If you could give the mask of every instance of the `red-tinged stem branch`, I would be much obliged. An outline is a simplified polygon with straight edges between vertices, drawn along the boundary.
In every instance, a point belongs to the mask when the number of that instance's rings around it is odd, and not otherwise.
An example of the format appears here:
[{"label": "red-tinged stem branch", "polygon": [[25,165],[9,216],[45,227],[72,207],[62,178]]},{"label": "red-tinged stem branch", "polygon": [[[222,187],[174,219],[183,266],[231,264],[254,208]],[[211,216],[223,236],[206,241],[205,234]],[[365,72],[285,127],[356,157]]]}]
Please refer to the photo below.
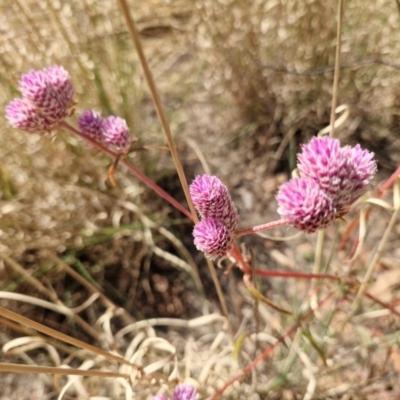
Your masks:
[{"label": "red-tinged stem branch", "polygon": [[236,242],[234,242],[234,245],[232,249],[229,253],[229,256],[233,257],[237,263],[237,264],[241,270],[245,275],[250,274],[252,270],[250,266],[245,260]]},{"label": "red-tinged stem branch", "polygon": [[[132,173],[140,180],[150,188],[155,191],[158,195],[168,202],[174,207],[181,212],[192,221],[193,221],[192,215],[186,208],[167,193],[159,186],[155,182],[150,179],[126,159],[122,158],[119,162],[122,164]],[[114,159],[117,159],[120,155],[107,148],[107,147],[83,135],[80,131],[76,129],[72,126],[65,122],[61,122],[61,126],[79,136],[89,143],[95,148],[105,153]]]},{"label": "red-tinged stem branch", "polygon": [[242,272],[246,275],[250,275],[253,273],[258,276],[273,277],[295,278],[304,279],[328,279],[332,280],[341,281],[340,277],[330,274],[324,274],[308,273],[289,271],[278,271],[266,270],[254,269],[253,271],[249,264],[244,258],[236,242],[235,242],[233,247],[229,254],[233,258],[234,258]]},{"label": "red-tinged stem branch", "polygon": [[400,165],[396,170],[384,183],[380,189],[379,187],[379,192],[378,192],[380,196],[384,194],[394,183],[400,174]]},{"label": "red-tinged stem branch", "polygon": [[320,301],[315,309],[311,310],[306,314],[299,319],[289,330],[278,339],[276,343],[268,347],[257,357],[238,374],[225,383],[225,385],[210,397],[209,400],[215,400],[223,394],[226,389],[230,386],[236,381],[243,379],[247,374],[261,362],[271,354],[279,344],[283,343],[287,337],[291,336],[300,327],[302,323],[310,318],[314,313],[317,309],[321,308],[323,304],[327,301],[332,294],[332,293]]},{"label": "red-tinged stem branch", "polygon": [[341,278],[337,276],[329,274],[320,274],[310,273],[294,272],[280,271],[264,270],[254,269],[254,274],[259,276],[274,277],[294,278],[307,279],[314,279],[312,278],[321,279],[328,279],[332,280],[341,281]]},{"label": "red-tinged stem branch", "polygon": [[266,230],[272,229],[283,225],[285,225],[289,222],[286,220],[283,219],[275,221],[248,228],[237,230],[235,233],[235,237],[239,237],[250,234],[260,232]]},{"label": "red-tinged stem branch", "polygon": [[387,309],[391,312],[399,317],[400,317],[400,314],[393,305],[387,303],[380,300],[374,296],[373,296],[367,292],[365,292],[364,295],[365,296],[369,298],[376,303]]}]

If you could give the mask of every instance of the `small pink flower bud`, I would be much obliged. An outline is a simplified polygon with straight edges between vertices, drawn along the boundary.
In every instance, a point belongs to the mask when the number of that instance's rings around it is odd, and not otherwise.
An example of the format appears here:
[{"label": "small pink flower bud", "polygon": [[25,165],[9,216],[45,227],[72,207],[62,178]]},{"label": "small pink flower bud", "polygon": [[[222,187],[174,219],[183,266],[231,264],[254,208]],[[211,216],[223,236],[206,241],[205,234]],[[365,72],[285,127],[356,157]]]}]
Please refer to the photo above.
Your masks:
[{"label": "small pink flower bud", "polygon": [[126,153],[129,149],[132,142],[130,135],[129,129],[127,125],[125,120],[119,117],[111,116],[104,120],[102,126],[103,140],[106,145],[118,152],[122,153]]},{"label": "small pink flower bud", "polygon": [[199,400],[199,395],[197,394],[197,390],[192,386],[188,384],[181,384],[176,387],[173,392],[172,396],[172,400]]},{"label": "small pink flower bud", "polygon": [[78,123],[79,128],[80,132],[89,138],[94,140],[98,142],[102,142],[103,138],[102,127],[103,123],[103,119],[99,113],[93,110],[85,110],[79,118]]},{"label": "small pink flower bud", "polygon": [[194,226],[193,234],[194,238],[194,243],[197,249],[205,253],[208,258],[213,259],[219,256],[225,256],[232,248],[234,239],[233,234],[221,221],[213,218],[207,218],[202,220]]},{"label": "small pink flower bud", "polygon": [[239,218],[238,213],[227,188],[217,177],[205,174],[196,177],[190,186],[190,192],[194,205],[200,214],[202,218],[212,218],[221,221],[232,233],[237,227]]}]

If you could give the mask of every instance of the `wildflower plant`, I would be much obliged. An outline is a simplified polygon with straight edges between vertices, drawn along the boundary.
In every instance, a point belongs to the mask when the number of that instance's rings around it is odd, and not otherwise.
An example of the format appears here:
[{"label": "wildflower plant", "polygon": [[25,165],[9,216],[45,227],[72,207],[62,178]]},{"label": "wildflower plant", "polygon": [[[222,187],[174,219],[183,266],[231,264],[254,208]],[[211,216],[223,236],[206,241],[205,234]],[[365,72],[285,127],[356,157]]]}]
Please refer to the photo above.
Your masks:
[{"label": "wildflower plant", "polygon": [[361,149],[359,145],[352,147],[348,146],[340,147],[340,140],[327,137],[315,137],[307,144],[302,146],[302,151],[298,156],[298,168],[300,177],[293,179],[282,185],[277,196],[277,200],[279,205],[278,212],[284,220],[297,229],[310,233],[328,226],[332,221],[345,215],[348,211],[350,206],[362,195],[366,192],[375,173],[377,168],[373,153]]},{"label": "wildflower plant", "polygon": [[110,116],[103,121],[101,128],[103,140],[106,145],[110,148],[118,153],[124,153],[128,152],[130,146],[132,141],[129,130],[125,120],[119,117]]},{"label": "wildflower plant", "polygon": [[237,228],[239,220],[237,209],[232,200],[227,188],[218,177],[205,174],[196,177],[189,187],[190,192],[194,205],[202,218],[212,218],[220,221],[232,232]]},{"label": "wildflower plant", "polygon": [[[123,8],[161,121],[187,198],[188,208],[177,201],[128,161],[127,156],[133,141],[126,121],[118,116],[103,117],[95,110],[84,111],[78,119],[77,127],[66,120],[72,116],[75,105],[73,85],[68,73],[63,67],[55,65],[39,71],[32,71],[22,76],[19,86],[22,97],[11,101],[6,108],[6,116],[11,125],[28,133],[44,134],[62,128],[78,135],[93,147],[112,157],[114,169],[120,164],[183,214],[193,223],[193,241],[198,250],[205,254],[212,274],[215,270],[209,259],[226,258],[231,262],[225,273],[233,267],[238,267],[242,273],[244,282],[250,293],[258,300],[281,312],[290,313],[261,294],[252,276],[330,280],[339,282],[348,287],[352,295],[358,289],[357,299],[365,294],[365,287],[335,274],[309,273],[305,271],[276,271],[257,268],[250,256],[242,251],[238,243],[241,236],[281,226],[288,225],[308,234],[323,230],[347,214],[354,202],[366,193],[378,167],[373,153],[358,146],[341,145],[340,140],[330,137],[313,137],[310,142],[301,146],[297,168],[299,175],[285,182],[276,193],[278,220],[252,227],[239,229],[239,215],[228,189],[217,176],[206,174],[196,176],[189,187],[186,179],[154,81],[140,45],[140,41],[126,3],[122,1]],[[169,342],[155,339],[153,325],[161,321],[145,321],[141,324],[106,298],[96,286],[89,283],[78,274],[77,281],[103,302],[102,306],[107,309],[107,315],[98,322],[104,330],[104,337],[100,335],[85,321],[75,315],[75,311],[65,307],[53,293],[44,286],[39,286],[39,290],[47,295],[66,316],[72,317],[100,343],[106,343],[108,349],[117,347],[128,333],[138,331],[125,352],[103,350],[36,323],[0,307],[0,313],[2,317],[47,334],[52,337],[78,347],[107,361],[117,369],[113,374],[124,389],[127,398],[133,398],[135,383],[144,377],[150,382],[177,382],[179,366],[175,349]],[[323,299],[318,301],[315,307],[300,312],[292,326],[269,345],[252,361],[221,388],[214,391],[211,398],[215,399],[267,357],[281,343],[292,336],[306,322],[333,296],[333,290]],[[199,400],[200,397],[193,385],[181,384],[173,389],[171,399],[166,395],[158,395],[152,400]],[[112,338],[109,320],[120,314],[130,322]],[[153,346],[157,354],[168,353],[165,358],[147,364],[146,353]],[[80,375],[95,364],[82,364],[82,368],[68,369],[68,373]],[[57,375],[66,374],[66,369],[57,361],[52,373]],[[183,325],[190,328],[201,326],[205,322],[202,316],[199,320]],[[229,327],[229,317],[219,291],[221,306],[225,313],[224,323]],[[377,262],[377,258],[373,258],[368,268],[368,281]],[[183,268],[190,269],[174,255],[168,258]],[[95,371],[86,371],[102,376],[109,372],[102,367]],[[144,223],[149,231],[154,226],[143,216]],[[63,267],[72,276],[76,277],[76,271]],[[213,315],[217,321],[221,321],[221,315]],[[64,265],[62,259],[56,259],[57,264]],[[218,347],[219,339],[211,346]],[[214,281],[218,292],[219,283]],[[396,203],[396,214],[400,206]],[[44,370],[36,369],[39,374]],[[235,343],[238,348],[242,345]]]},{"label": "wildflower plant", "polygon": [[194,205],[201,217],[201,221],[196,224],[193,231],[194,241],[197,248],[205,253],[207,257],[213,259],[219,256],[226,256],[233,246],[234,232],[238,224],[239,219],[237,210],[233,202],[226,186],[215,176],[205,174],[196,177],[189,187],[190,194]]},{"label": "wildflower plant", "polygon": [[6,116],[12,126],[31,133],[37,133],[42,134],[50,131],[58,127],[58,125],[73,113],[74,102],[73,98],[74,94],[74,89],[68,72],[61,66],[55,65],[43,70],[37,71],[32,70],[28,73],[22,76],[19,82],[19,89],[23,98],[12,101],[6,108]]},{"label": "wildflower plant", "polygon": [[358,143],[355,147],[345,146],[341,147],[339,140],[326,136],[321,138],[315,137],[307,144],[302,146],[302,151],[298,156],[298,169],[302,178],[309,179],[317,183],[320,188],[332,199],[332,203],[335,210],[336,218],[345,214],[353,203],[370,188],[370,183],[377,169],[376,160],[375,162],[373,153],[362,149]]}]

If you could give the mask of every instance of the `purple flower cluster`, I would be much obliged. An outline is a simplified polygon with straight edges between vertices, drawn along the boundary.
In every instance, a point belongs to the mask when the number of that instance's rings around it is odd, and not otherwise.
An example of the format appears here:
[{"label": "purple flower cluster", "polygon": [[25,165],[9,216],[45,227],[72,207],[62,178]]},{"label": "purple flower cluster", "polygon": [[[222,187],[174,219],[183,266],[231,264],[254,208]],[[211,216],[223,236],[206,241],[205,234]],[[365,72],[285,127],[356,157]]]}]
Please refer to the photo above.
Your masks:
[{"label": "purple flower cluster", "polygon": [[182,384],[177,386],[174,390],[172,394],[172,398],[170,399],[163,395],[158,395],[151,398],[153,399],[150,400],[199,400],[199,396],[195,388],[188,384]]},{"label": "purple flower cluster", "polygon": [[19,89],[23,97],[11,101],[6,108],[6,117],[12,126],[30,133],[34,133],[43,134],[50,131],[66,118],[72,114],[74,103],[73,99],[74,91],[71,80],[67,71],[62,67],[55,65],[48,68],[37,71],[31,70],[29,73],[22,76],[19,82]]},{"label": "purple flower cluster", "polygon": [[[22,75],[19,84],[19,89],[23,97],[15,99],[6,106],[6,117],[12,126],[30,133],[44,134],[56,128],[63,120],[71,115],[75,104],[73,100],[74,91],[69,74],[63,67],[55,65],[39,71],[31,70],[28,74]],[[112,116],[104,120],[98,112],[91,110],[86,110],[79,119],[79,130],[90,139],[103,143],[108,147],[119,153],[124,153],[128,151],[132,141],[130,137],[129,129],[124,119]]]},{"label": "purple flower cluster", "polygon": [[232,247],[234,239],[234,232],[238,224],[238,213],[227,188],[217,177],[205,174],[196,177],[190,186],[190,194],[194,204],[201,217],[201,221],[195,225],[193,232],[194,242],[197,248],[205,253],[211,259],[220,256],[225,256]]},{"label": "purple flower cluster", "polygon": [[327,226],[335,219],[340,217],[347,213],[351,204],[367,191],[370,182],[377,168],[373,153],[362,149],[358,144],[354,147],[347,146],[341,147],[339,140],[328,137],[315,137],[307,144],[302,146],[302,151],[298,156],[298,168],[300,177],[292,179],[281,186],[277,196],[277,200],[279,205],[278,212],[292,226],[300,230],[310,233]]},{"label": "purple flower cluster", "polygon": [[93,110],[88,110],[83,112],[78,121],[79,130],[84,135],[91,139],[104,144],[113,150],[119,153],[126,153],[130,148],[132,141],[129,130],[125,120],[119,117],[111,116],[105,119],[97,112]]}]

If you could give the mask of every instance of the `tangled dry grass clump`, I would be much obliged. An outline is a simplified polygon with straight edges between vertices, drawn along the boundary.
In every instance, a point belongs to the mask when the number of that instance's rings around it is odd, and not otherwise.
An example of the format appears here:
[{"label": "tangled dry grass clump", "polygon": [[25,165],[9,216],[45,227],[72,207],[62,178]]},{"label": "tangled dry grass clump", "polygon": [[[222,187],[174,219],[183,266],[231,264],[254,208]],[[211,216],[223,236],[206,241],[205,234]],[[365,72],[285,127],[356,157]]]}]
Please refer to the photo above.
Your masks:
[{"label": "tangled dry grass clump", "polygon": [[[305,2],[271,1],[150,1],[130,6],[144,49],[144,61],[134,49],[128,20],[117,3],[105,1],[62,2],[20,0],[1,4],[0,105],[3,109],[17,94],[20,74],[58,64],[67,69],[75,86],[76,111],[70,122],[74,127],[83,110],[96,109],[104,116],[117,115],[125,119],[136,141],[126,158],[113,155],[89,140],[87,144],[64,128],[42,136],[17,131],[0,115],[2,130],[0,137],[0,316],[0,382],[0,399],[149,399],[160,392],[169,396],[177,383],[185,382],[197,388],[201,399],[362,399],[397,398],[400,394],[398,231],[397,217],[400,207],[398,140],[400,66],[396,62],[400,55],[398,37],[400,15],[394,1],[381,0],[367,5],[361,0],[346,1],[342,30],[341,74],[337,102],[344,106],[335,133],[346,144],[358,143],[376,154],[380,172],[370,188],[371,194],[358,200],[346,216],[315,235],[294,234],[294,230],[277,225],[270,235],[248,236],[231,252],[233,258],[219,261],[217,275],[211,275],[202,255],[194,249],[192,231],[198,215],[173,208],[126,171],[129,164],[141,171],[182,204],[185,199],[177,179],[184,172],[190,182],[197,173],[217,174],[229,187],[242,220],[236,238],[250,232],[245,227],[277,218],[276,192],[294,168],[299,145],[329,125],[336,42],[337,5],[315,0]],[[174,135],[164,140],[153,104],[165,129]],[[146,74],[147,62],[157,87]],[[235,258],[242,269],[233,269]],[[153,95],[156,89],[162,101]]]}]

